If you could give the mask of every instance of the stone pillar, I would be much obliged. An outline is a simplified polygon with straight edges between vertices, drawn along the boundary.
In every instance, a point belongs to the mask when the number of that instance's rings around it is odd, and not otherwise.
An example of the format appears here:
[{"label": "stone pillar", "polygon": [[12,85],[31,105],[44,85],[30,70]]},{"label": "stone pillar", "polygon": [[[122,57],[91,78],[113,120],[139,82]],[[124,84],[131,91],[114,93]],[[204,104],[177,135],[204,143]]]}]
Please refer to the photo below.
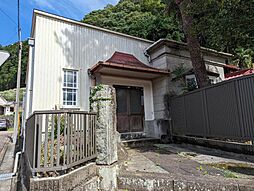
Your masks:
[{"label": "stone pillar", "polygon": [[107,191],[117,190],[117,171],[118,167],[117,163],[114,163],[118,160],[117,151],[118,137],[118,133],[116,130],[116,95],[115,90],[112,86],[104,85],[99,85],[91,88],[90,99],[90,108],[92,112],[97,112],[96,132],[95,130],[96,136],[97,158],[96,162],[97,166],[97,172],[99,176],[99,189]]},{"label": "stone pillar", "polygon": [[104,85],[99,85],[91,88],[90,99],[90,105],[91,111],[97,113],[96,134],[97,157],[96,163],[102,165],[110,165],[117,161],[117,138],[118,134],[116,130],[116,95],[115,90],[112,86]]}]

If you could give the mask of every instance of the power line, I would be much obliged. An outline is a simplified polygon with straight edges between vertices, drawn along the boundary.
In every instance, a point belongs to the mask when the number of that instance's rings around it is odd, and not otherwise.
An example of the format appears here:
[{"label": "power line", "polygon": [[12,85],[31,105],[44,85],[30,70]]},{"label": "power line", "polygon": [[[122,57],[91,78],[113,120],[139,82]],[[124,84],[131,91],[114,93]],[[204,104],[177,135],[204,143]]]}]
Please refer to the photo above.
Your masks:
[{"label": "power line", "polygon": [[0,11],[7,17],[16,25],[18,24],[4,11],[0,8]]}]

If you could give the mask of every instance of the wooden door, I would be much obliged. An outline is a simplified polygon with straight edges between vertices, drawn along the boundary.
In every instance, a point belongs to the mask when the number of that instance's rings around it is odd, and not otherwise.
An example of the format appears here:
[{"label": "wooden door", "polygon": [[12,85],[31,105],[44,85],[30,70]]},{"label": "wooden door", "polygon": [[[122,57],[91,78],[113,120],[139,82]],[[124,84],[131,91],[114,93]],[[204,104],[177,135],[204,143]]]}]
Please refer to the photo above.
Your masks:
[{"label": "wooden door", "polygon": [[135,132],[142,132],[144,129],[143,125],[144,121],[144,114],[143,93],[143,89],[138,87],[115,86],[116,90],[117,108],[117,128],[118,132],[122,133]]}]

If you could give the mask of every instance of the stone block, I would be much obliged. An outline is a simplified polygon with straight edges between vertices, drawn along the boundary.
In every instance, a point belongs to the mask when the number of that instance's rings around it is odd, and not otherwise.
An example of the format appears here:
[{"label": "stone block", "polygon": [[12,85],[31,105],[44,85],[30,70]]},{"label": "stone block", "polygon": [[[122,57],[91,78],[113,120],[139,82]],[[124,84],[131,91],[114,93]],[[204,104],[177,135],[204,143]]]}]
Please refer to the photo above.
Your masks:
[{"label": "stone block", "polygon": [[100,189],[103,190],[108,191],[117,190],[117,181],[118,165],[115,163],[111,165],[98,165],[98,173],[100,181],[99,184]]}]

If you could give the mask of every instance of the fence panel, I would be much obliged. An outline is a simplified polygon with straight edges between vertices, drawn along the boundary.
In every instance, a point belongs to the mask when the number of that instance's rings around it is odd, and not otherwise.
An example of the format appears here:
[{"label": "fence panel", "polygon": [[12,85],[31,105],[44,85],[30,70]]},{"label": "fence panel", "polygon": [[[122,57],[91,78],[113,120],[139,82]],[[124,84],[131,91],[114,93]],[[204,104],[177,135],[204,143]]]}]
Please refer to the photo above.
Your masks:
[{"label": "fence panel", "polygon": [[37,111],[27,120],[26,133],[26,152],[33,172],[39,172],[60,170],[64,170],[92,159],[96,158],[95,135],[96,113],[91,113],[75,111]]},{"label": "fence panel", "polygon": [[250,75],[248,76],[242,77],[222,82],[215,85],[204,88],[179,96],[172,98],[171,103],[171,111],[173,135],[196,136],[201,137],[226,139],[243,140],[254,140],[254,75]]}]

